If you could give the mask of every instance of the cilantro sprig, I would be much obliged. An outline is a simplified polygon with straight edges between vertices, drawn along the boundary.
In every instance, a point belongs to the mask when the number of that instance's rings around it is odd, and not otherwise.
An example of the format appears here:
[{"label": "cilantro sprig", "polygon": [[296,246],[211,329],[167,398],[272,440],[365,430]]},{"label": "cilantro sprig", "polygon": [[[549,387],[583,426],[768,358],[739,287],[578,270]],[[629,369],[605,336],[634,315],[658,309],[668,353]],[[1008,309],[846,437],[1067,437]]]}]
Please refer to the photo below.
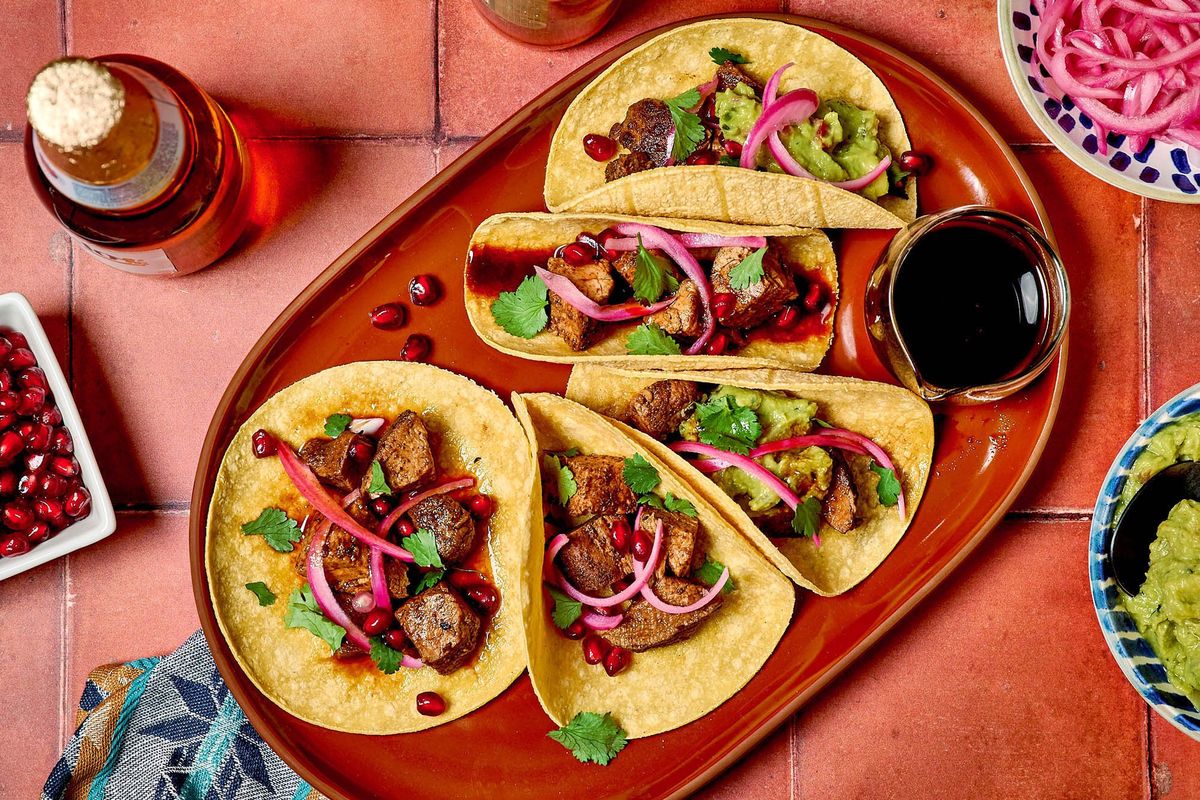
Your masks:
[{"label": "cilantro sprig", "polygon": [[665,290],[675,291],[679,285],[678,280],[668,272],[662,258],[652,253],[644,247],[641,234],[637,235],[637,264],[632,284],[635,297],[645,303],[653,303],[659,300]]},{"label": "cilantro sprig", "polygon": [[566,629],[582,615],[582,603],[570,597],[561,591],[551,587],[549,591],[554,601],[554,608],[552,612],[552,618],[556,626],[561,629]]},{"label": "cilantro sprig", "polygon": [[269,507],[263,509],[259,516],[254,520],[241,525],[242,534],[247,535],[261,535],[269,546],[279,552],[291,552],[294,548],[294,544],[300,540],[302,535],[297,522],[293,520],[281,509]]},{"label": "cilantro sprig", "polygon": [[434,569],[422,573],[419,579],[410,592],[414,595],[432,587],[444,577],[445,573],[445,569]]},{"label": "cilantro sprig", "polygon": [[658,326],[652,323],[643,323],[634,329],[630,334],[626,343],[627,353],[631,355],[678,355],[682,352],[679,343],[665,332]]},{"label": "cilantro sprig", "polygon": [[688,110],[697,106],[700,102],[700,95],[698,90],[694,88],[666,101],[675,129],[675,134],[672,146],[672,157],[678,162],[685,160],[696,148],[705,136],[703,125],[698,115]]},{"label": "cilantro sprig", "polygon": [[271,591],[265,582],[259,581],[244,584],[245,588],[253,593],[258,600],[260,606],[266,607],[274,604],[277,598]]},{"label": "cilantro sprig", "polygon": [[732,396],[724,395],[697,405],[695,411],[700,441],[704,443],[731,452],[747,455],[761,434],[761,425],[754,409],[742,406]]},{"label": "cilantro sprig", "polygon": [[324,423],[324,429],[325,435],[331,438],[336,438],[344,432],[352,420],[352,418],[349,414],[339,413],[328,416]]},{"label": "cilantro sprig", "polygon": [[535,275],[524,278],[515,291],[502,292],[491,305],[491,311],[494,319],[503,329],[512,335],[527,339],[532,338],[546,328],[549,319],[547,310],[548,300],[548,288],[541,279]]},{"label": "cilantro sprig", "polygon": [[734,51],[721,47],[715,47],[709,50],[710,57],[715,64],[722,65],[726,63],[741,64],[749,63],[749,59],[743,55]]},{"label": "cilantro sprig", "polygon": [[887,507],[895,506],[902,489],[901,484],[892,469],[883,467],[873,460],[869,469],[880,477],[875,488],[880,504]]},{"label": "cilantro sprig", "polygon": [[[701,582],[709,586],[713,585],[720,579],[722,572],[726,569],[724,564],[709,557],[706,557],[705,563],[695,570],[694,575]],[[727,594],[736,590],[736,586],[733,580],[732,575],[722,588],[722,594]]]},{"label": "cilantro sprig", "polygon": [[763,263],[763,258],[768,248],[762,247],[749,254],[740,262],[732,268],[729,274],[729,280],[731,288],[738,290],[746,289],[761,282],[765,274]]},{"label": "cilantro sprig", "polygon": [[370,638],[370,658],[381,672],[388,675],[394,674],[400,667],[403,654],[387,645],[382,635]]},{"label": "cilantro sprig", "polygon": [[372,495],[392,495],[392,489],[388,484],[380,462],[377,460],[373,460],[370,469],[370,483],[368,489],[368,493]]},{"label": "cilantro sprig", "polygon": [[632,457],[624,459],[623,477],[628,486],[637,494],[642,495],[650,493],[660,484],[661,478],[656,468],[651,464],[639,453],[635,453]]},{"label": "cilantro sprig", "polygon": [[565,506],[574,495],[578,488],[573,474],[569,467],[562,463],[558,455],[546,454],[543,457],[543,473],[549,476],[548,478],[560,505]]},{"label": "cilantro sprig", "polygon": [[579,712],[568,724],[548,733],[548,737],[564,746],[582,763],[592,762],[602,766],[607,765],[627,744],[626,732],[613,720],[610,713]]},{"label": "cilantro sprig", "polygon": [[299,628],[306,629],[326,642],[330,647],[331,651],[335,651],[342,645],[346,632],[344,628],[325,617],[317,605],[310,586],[306,582],[303,587],[293,591],[289,597],[288,606],[285,616],[285,626],[289,628]]},{"label": "cilantro sprig", "polygon": [[646,494],[639,498],[639,504],[686,515],[695,518],[698,514],[697,510],[691,502],[683,498],[679,498],[668,492],[662,497],[652,494]]},{"label": "cilantro sprig", "polygon": [[443,569],[445,565],[437,549],[436,541],[432,532],[424,528],[418,528],[413,534],[402,538],[400,543],[402,547],[412,553],[415,562],[418,566]]},{"label": "cilantro sprig", "polygon": [[814,497],[807,497],[804,502],[798,505],[792,523],[792,528],[794,532],[806,538],[811,538],[817,535],[820,528],[821,512],[821,503]]}]

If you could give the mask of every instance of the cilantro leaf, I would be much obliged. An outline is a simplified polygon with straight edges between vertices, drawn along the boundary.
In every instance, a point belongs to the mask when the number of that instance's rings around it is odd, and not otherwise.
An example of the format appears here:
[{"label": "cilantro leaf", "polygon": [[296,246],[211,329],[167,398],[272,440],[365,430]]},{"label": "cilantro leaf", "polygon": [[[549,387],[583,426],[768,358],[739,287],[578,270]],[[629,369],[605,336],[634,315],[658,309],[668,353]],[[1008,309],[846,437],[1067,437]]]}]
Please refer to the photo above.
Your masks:
[{"label": "cilantro leaf", "polygon": [[561,629],[565,629],[578,619],[582,614],[582,603],[573,599],[561,591],[551,587],[549,591],[554,601],[554,608],[552,612],[552,618],[556,626]]},{"label": "cilantro leaf", "polygon": [[813,497],[809,497],[797,507],[792,524],[792,528],[794,532],[804,537],[809,538],[816,536],[820,528],[821,508],[820,501]]},{"label": "cilantro leaf", "polygon": [[331,438],[336,438],[344,432],[352,420],[352,417],[348,414],[332,414],[325,419],[324,428],[325,435]]},{"label": "cilantro leaf", "polygon": [[718,164],[724,166],[740,167],[740,159],[736,159],[726,154],[719,155]]},{"label": "cilantro leaf", "polygon": [[579,455],[581,451],[578,447],[572,447],[565,450],[557,452],[557,455],[561,457],[573,457]]},{"label": "cilantro leaf", "polygon": [[443,578],[445,573],[445,569],[435,569],[422,573],[420,578],[410,591],[411,594],[415,595],[433,586]]},{"label": "cilantro leaf", "polygon": [[[705,563],[693,572],[696,579],[708,586],[712,586],[720,579],[721,575],[725,568],[724,564],[709,557],[706,557]],[[722,594],[727,594],[736,590],[736,586],[731,576],[722,589]]]},{"label": "cilantro leaf", "polygon": [[293,520],[283,511],[277,508],[264,508],[257,519],[240,526],[244,535],[261,535],[269,546],[279,552],[291,552],[294,548],[294,544],[301,539],[302,534],[297,523]]},{"label": "cilantro leaf", "polygon": [[677,498],[672,493],[667,492],[664,499],[664,503],[666,510],[683,514],[687,516],[695,518],[698,514],[697,510],[691,502],[683,498]]},{"label": "cilantro leaf", "polygon": [[653,303],[660,299],[665,289],[676,290],[679,285],[678,280],[668,272],[661,258],[652,253],[643,246],[641,234],[638,233],[637,264],[632,284],[635,298],[647,303]]},{"label": "cilantro leaf", "polygon": [[731,396],[725,395],[696,406],[696,416],[700,441],[704,443],[731,452],[746,455],[761,435],[761,426],[756,413],[753,409],[742,406]]},{"label": "cilantro leaf", "polygon": [[547,453],[543,458],[543,471],[554,476],[553,484],[555,493],[560,505],[565,506],[574,495],[578,488],[572,472],[566,465],[561,463],[559,456]]},{"label": "cilantro leaf", "polygon": [[368,493],[372,495],[392,495],[392,490],[388,485],[381,465],[378,460],[373,460],[371,464],[370,471],[371,480],[368,489]]},{"label": "cilantro leaf", "polygon": [[878,475],[879,479],[876,486],[876,490],[879,501],[882,505],[889,507],[896,505],[902,487],[893,470],[882,466],[873,461],[870,466],[870,470]]},{"label": "cilantro leaf", "polygon": [[583,763],[593,762],[602,766],[607,765],[627,744],[626,732],[613,720],[610,713],[579,712],[568,724],[548,733],[548,737],[570,750],[577,760]]},{"label": "cilantro leaf", "polygon": [[429,567],[444,568],[444,564],[438,551],[433,533],[426,528],[419,528],[410,536],[402,537],[400,545],[414,555],[414,563],[423,567]]},{"label": "cilantro leaf", "polygon": [[317,605],[310,586],[306,583],[302,588],[294,590],[289,597],[288,608],[285,617],[285,626],[289,628],[303,628],[324,640],[334,652],[341,646],[346,632],[344,628],[326,618]]},{"label": "cilantro leaf", "polygon": [[624,480],[636,494],[646,494],[651,492],[659,485],[661,478],[656,468],[645,459],[641,454],[635,453],[633,457],[625,459],[623,471]]},{"label": "cilantro leaf", "polygon": [[824,420],[816,417],[811,418],[811,422],[819,427],[829,429],[836,427]]},{"label": "cilantro leaf", "polygon": [[370,657],[378,669],[385,674],[390,675],[396,672],[401,665],[402,653],[388,646],[382,636],[375,636],[370,639],[371,646]]},{"label": "cilantro leaf", "polygon": [[749,63],[749,59],[739,53],[720,47],[714,47],[709,52],[710,57],[715,64],[722,65],[726,63],[741,64]]},{"label": "cilantro leaf", "polygon": [[705,136],[704,128],[698,115],[687,110],[699,104],[700,96],[698,90],[694,88],[666,101],[675,129],[675,134],[672,146],[672,157],[678,162],[685,160],[696,148]]},{"label": "cilantro leaf", "polygon": [[678,342],[668,335],[658,326],[651,323],[643,323],[631,332],[626,343],[627,353],[631,355],[678,355],[682,352]]},{"label": "cilantro leaf", "polygon": [[493,318],[503,329],[512,335],[522,338],[529,339],[545,329],[548,322],[548,288],[541,279],[534,275],[525,278],[514,291],[501,293],[491,306]]},{"label": "cilantro leaf", "polygon": [[276,601],[276,597],[262,580],[245,584],[245,588],[251,591],[257,598],[260,606],[270,606]]},{"label": "cilantro leaf", "polygon": [[764,276],[763,258],[767,248],[762,247],[749,254],[740,262],[732,268],[729,274],[730,287],[738,291],[760,283]]}]

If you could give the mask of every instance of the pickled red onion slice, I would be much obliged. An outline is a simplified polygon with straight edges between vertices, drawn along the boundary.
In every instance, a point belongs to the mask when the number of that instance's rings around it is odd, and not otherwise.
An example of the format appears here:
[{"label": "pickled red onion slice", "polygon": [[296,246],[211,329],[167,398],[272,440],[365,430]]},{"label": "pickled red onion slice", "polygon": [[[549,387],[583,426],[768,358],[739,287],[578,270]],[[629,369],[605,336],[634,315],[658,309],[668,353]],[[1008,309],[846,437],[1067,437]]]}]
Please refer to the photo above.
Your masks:
[{"label": "pickled red onion slice", "polygon": [[[586,605],[596,608],[609,608],[633,598],[648,581],[651,570],[638,577],[635,569],[635,580],[625,590],[608,597],[595,597],[584,594],[574,587],[563,575],[559,574],[559,585],[568,596]],[[559,534],[551,540],[545,556],[547,563],[551,562],[569,541],[565,534]],[[661,520],[658,525],[648,563],[656,564],[661,551],[662,539],[661,532],[662,528]]]},{"label": "pickled red onion slice", "polygon": [[580,618],[584,626],[591,630],[599,631],[610,630],[620,625],[624,618],[624,614],[619,614],[611,616],[607,616],[599,614],[593,611],[589,611],[582,614]]},{"label": "pickled red onion slice", "polygon": [[816,111],[818,104],[817,94],[809,89],[800,88],[788,93],[766,106],[752,127],[748,135],[740,157],[739,166],[750,169],[756,169],[758,151],[770,134],[778,131],[787,126],[805,121]]},{"label": "pickled red onion slice", "polygon": [[378,548],[371,548],[368,567],[371,589],[375,607],[391,611],[391,598],[387,585],[382,551]]},{"label": "pickled red onion slice", "polygon": [[[699,610],[707,605],[720,594],[730,577],[727,565],[723,570],[718,580],[697,600],[687,606],[677,606],[667,603],[655,595],[649,583],[643,586],[641,593],[642,597],[653,607],[668,614],[684,614]],[[641,572],[648,578],[652,570],[648,565],[634,559],[635,578]]]},{"label": "pickled red onion slice", "polygon": [[760,481],[778,495],[782,501],[794,511],[798,508],[800,502],[798,497],[785,482],[765,467],[746,456],[726,451],[700,442],[680,441],[671,444],[669,448],[678,453],[692,453],[705,456],[743,470]]},{"label": "pickled red onion slice", "polygon": [[541,267],[535,266],[535,272],[548,288],[568,304],[586,316],[597,320],[610,322],[623,321],[644,317],[662,310],[675,301],[673,296],[649,305],[633,302],[607,306],[601,306],[589,298],[568,278],[551,272]]}]

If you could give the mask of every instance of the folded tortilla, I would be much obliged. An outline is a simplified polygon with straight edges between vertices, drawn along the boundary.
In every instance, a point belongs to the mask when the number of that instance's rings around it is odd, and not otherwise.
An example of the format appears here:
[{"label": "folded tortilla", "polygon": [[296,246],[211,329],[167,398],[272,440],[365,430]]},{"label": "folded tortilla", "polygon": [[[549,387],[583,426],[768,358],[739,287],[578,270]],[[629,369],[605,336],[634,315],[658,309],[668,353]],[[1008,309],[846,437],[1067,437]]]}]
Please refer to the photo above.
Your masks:
[{"label": "folded tortilla", "polygon": [[[757,672],[775,648],[790,622],[796,591],[756,548],[742,538],[701,493],[652,453],[636,444],[611,422],[573,402],[551,394],[513,394],[513,406],[529,438],[530,455],[577,448],[584,454],[629,457],[638,452],[660,472],[661,490],[693,502],[708,539],[710,557],[728,566],[737,590],[724,595],[723,605],[690,639],[634,654],[630,667],[610,678],[601,666],[584,663],[579,642],[565,638],[552,622],[541,577],[546,537],[539,531],[528,540],[524,600],[527,655],[532,685],[546,713],[561,726],[581,711],[610,712],[630,738],[654,735],[677,728],[707,714],[742,688]],[[543,517],[540,479],[531,493],[531,519]]]},{"label": "folded tortilla", "polygon": [[[529,499],[535,477],[522,429],[497,395],[456,374],[426,364],[380,361],[357,363],[331,368],[294,383],[271,397],[246,420],[230,444],[219,469],[209,510],[205,554],[210,593],[220,629],[241,667],[260,690],[288,712],[317,726],[353,733],[390,734],[417,731],[445,724],[489,702],[522,673],[525,663],[521,617],[521,575],[531,529]],[[486,637],[475,660],[445,677],[428,668],[383,674],[369,662],[336,662],[327,644],[306,630],[284,627],[289,594],[305,582],[293,569],[291,553],[275,552],[258,536],[244,536],[239,527],[268,507],[293,507],[303,502],[276,458],[255,459],[251,450],[251,435],[262,427],[295,449],[322,432],[326,416],[336,413],[392,419],[406,409],[420,413],[435,442],[439,470],[450,474],[470,472],[496,505],[486,532],[486,566],[502,599],[498,611],[486,624]],[[447,711],[436,718],[417,714],[415,697],[421,691],[437,691],[447,702]],[[278,599],[271,606],[262,606],[244,584],[263,580]]]},{"label": "folded tortilla", "polygon": [[614,422],[640,448],[653,454],[682,476],[794,582],[821,595],[835,595],[847,591],[868,576],[898,544],[916,512],[930,472],[934,445],[933,417],[926,402],[901,387],[851,378],[814,375],[771,369],[688,371],[670,368],[659,371],[625,369],[583,364],[573,367],[566,396],[617,421],[625,417],[628,400],[647,385],[660,380],[676,379],[781,392],[816,401],[821,418],[835,426],[860,433],[874,440],[894,461],[905,498],[907,517],[901,520],[897,508],[881,506],[873,490],[878,478],[868,470],[869,458],[851,455],[846,458],[859,490],[858,510],[863,522],[846,534],[821,523],[819,547],[806,538],[768,538],[735,500],[666,445],[622,422]]},{"label": "folded tortilla", "polygon": [[546,172],[544,199],[550,211],[595,212],[719,220],[748,224],[780,224],[822,228],[899,228],[916,217],[916,181],[909,180],[907,197],[884,197],[877,202],[822,181],[731,166],[688,166],[651,169],[605,183],[605,164],[588,157],[581,144],[586,133],[607,133],[610,126],[621,121],[630,105],[646,97],[668,99],[712,79],[716,67],[709,55],[710,48],[721,47],[738,52],[750,60],[741,68],[763,83],[784,63],[795,63],[781,78],[780,94],[801,87],[812,89],[821,98],[842,98],[879,114],[881,139],[895,158],[911,148],[900,112],[882,81],[858,58],[821,35],[782,21],[750,19],[718,19],[682,26],[656,37],[617,60],[577,96],[565,113],[553,139]]}]

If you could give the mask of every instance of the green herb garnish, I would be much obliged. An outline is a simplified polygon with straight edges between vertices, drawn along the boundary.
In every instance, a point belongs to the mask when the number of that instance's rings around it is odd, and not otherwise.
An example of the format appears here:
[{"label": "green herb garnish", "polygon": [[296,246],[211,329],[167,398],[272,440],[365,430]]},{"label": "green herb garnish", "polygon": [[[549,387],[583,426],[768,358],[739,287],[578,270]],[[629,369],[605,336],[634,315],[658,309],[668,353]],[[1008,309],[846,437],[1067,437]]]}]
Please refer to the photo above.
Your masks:
[{"label": "green herb garnish", "polygon": [[700,93],[694,88],[666,101],[674,125],[675,131],[672,147],[672,157],[678,162],[684,161],[696,148],[705,136],[703,125],[698,115],[688,110],[697,106],[700,102]]},{"label": "green herb garnish", "polygon": [[890,507],[896,505],[899,495],[902,490],[901,485],[892,469],[884,467],[873,461],[870,466],[870,470],[879,476],[876,488],[877,495],[880,503],[884,506]]},{"label": "green herb garnish", "polygon": [[663,260],[644,247],[641,234],[637,234],[637,264],[632,284],[635,297],[645,303],[653,303],[661,299],[664,289],[675,290],[679,287],[678,280],[668,272]]},{"label": "green herb garnish", "polygon": [[566,465],[561,462],[559,456],[546,453],[543,457],[543,471],[554,477],[550,485],[554,488],[554,492],[560,505],[565,506],[574,495],[578,488],[572,472]]},{"label": "green herb garnish", "polygon": [[401,665],[403,654],[387,645],[382,635],[370,638],[370,657],[380,671],[388,675],[394,674]]},{"label": "green herb garnish", "polygon": [[749,63],[748,59],[739,53],[720,47],[714,47],[709,52],[710,57],[715,64],[722,65],[726,63],[741,64]]},{"label": "green herb garnish", "polygon": [[700,442],[731,452],[746,456],[761,434],[761,425],[754,409],[742,406],[731,396],[725,395],[697,405],[695,411]]},{"label": "green herb garnish", "polygon": [[421,577],[412,588],[411,594],[415,595],[433,586],[443,578],[445,573],[445,569],[435,569],[421,573]]},{"label": "green herb garnish", "polygon": [[626,732],[613,720],[610,713],[599,714],[592,712],[580,712],[566,725],[547,734],[552,739],[565,747],[582,763],[593,762],[602,766],[607,765],[627,744]]},{"label": "green herb garnish", "polygon": [[[725,568],[725,565],[718,561],[713,560],[711,557],[706,557],[705,563],[694,572],[695,577],[701,582],[708,586],[712,586],[720,579],[721,575]],[[722,594],[730,593],[737,590],[731,575],[729,579],[722,588]]]},{"label": "green herb garnish", "polygon": [[768,248],[762,247],[749,254],[740,262],[732,268],[729,274],[730,287],[738,291],[760,283],[764,276],[763,258]]},{"label": "green herb garnish", "polygon": [[548,321],[548,288],[541,279],[535,275],[524,278],[515,291],[502,292],[492,304],[491,309],[494,320],[506,331],[512,335],[527,339],[531,338],[546,328]]},{"label": "green herb garnish", "polygon": [[293,520],[283,511],[277,508],[264,508],[257,519],[240,526],[244,535],[261,535],[270,547],[280,552],[291,552],[294,548],[294,544],[300,540],[302,535],[297,522]]},{"label": "green herb garnish", "polygon": [[553,588],[548,589],[554,601],[554,608],[552,612],[552,618],[556,626],[561,629],[566,629],[582,615],[582,603],[573,599],[564,593]]},{"label": "green herb garnish", "polygon": [[370,469],[370,483],[368,489],[368,493],[374,495],[388,495],[392,494],[392,490],[388,485],[381,465],[378,460],[373,460]]},{"label": "green herb garnish", "polygon": [[415,564],[422,567],[429,567],[444,568],[444,564],[438,551],[433,533],[426,528],[418,528],[413,534],[402,538],[400,544],[413,555]]},{"label": "green herb garnish", "polygon": [[679,343],[668,335],[657,325],[650,323],[643,323],[631,332],[626,343],[627,353],[631,355],[678,355],[682,352]]},{"label": "green herb garnish", "polygon": [[642,495],[638,500],[639,504],[645,505],[655,508],[683,514],[695,518],[698,513],[694,505],[688,500],[676,497],[672,493],[668,492],[661,498],[653,494]]},{"label": "green herb garnish", "polygon": [[335,651],[342,645],[346,632],[344,628],[326,618],[317,605],[310,586],[306,583],[302,588],[294,590],[289,597],[288,606],[285,616],[285,626],[289,628],[301,628],[309,631],[324,641]]},{"label": "green herb garnish", "polygon": [[257,598],[260,606],[269,606],[275,603],[276,597],[262,580],[245,584],[245,588],[252,592]]},{"label": "green herb garnish", "polygon": [[793,519],[792,526],[794,532],[806,538],[811,538],[817,535],[820,528],[821,506],[820,501],[813,497],[809,497],[798,506]]},{"label": "green herb garnish", "polygon": [[633,457],[624,459],[623,476],[628,486],[637,494],[641,495],[650,493],[659,485],[661,478],[656,468],[646,460],[641,454],[635,453]]},{"label": "green herb garnish", "polygon": [[326,435],[331,438],[336,438],[344,432],[352,420],[351,416],[347,414],[332,414],[326,418],[324,425],[324,431]]}]

